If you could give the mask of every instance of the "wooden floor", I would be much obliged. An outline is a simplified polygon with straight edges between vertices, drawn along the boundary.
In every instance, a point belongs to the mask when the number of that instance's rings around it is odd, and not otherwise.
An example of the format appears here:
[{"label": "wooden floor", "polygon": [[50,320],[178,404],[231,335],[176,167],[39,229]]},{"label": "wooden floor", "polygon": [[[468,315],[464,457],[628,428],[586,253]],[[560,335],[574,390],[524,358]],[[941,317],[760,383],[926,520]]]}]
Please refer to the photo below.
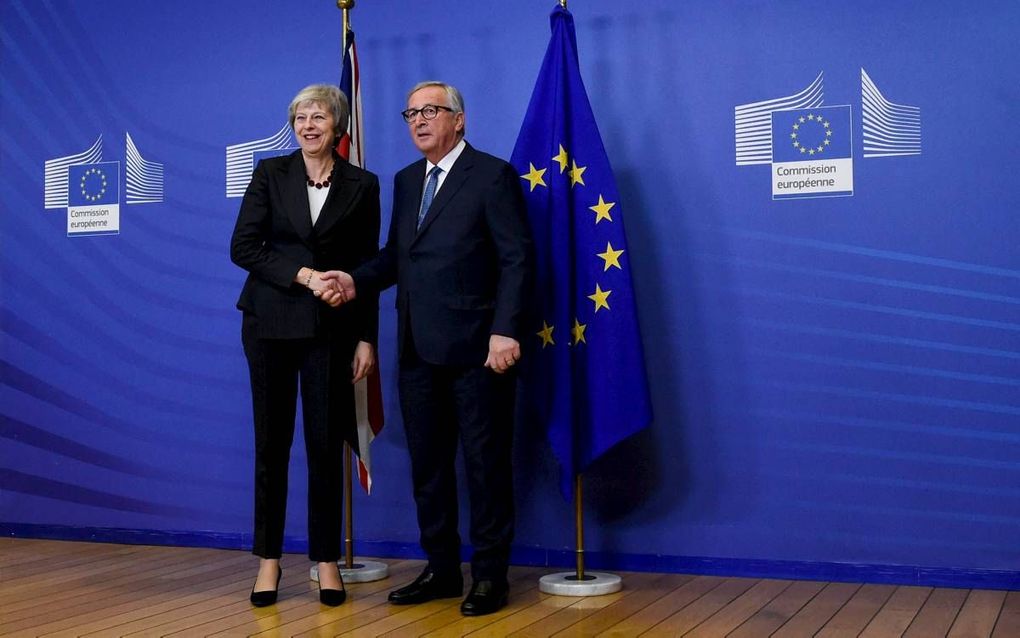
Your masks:
[{"label": "wooden floor", "polygon": [[422,561],[389,561],[390,577],[380,582],[348,585],[349,600],[338,608],[320,607],[304,556],[285,555],[280,600],[275,606],[254,610],[247,601],[257,563],[250,554],[236,551],[13,539],[0,539],[0,636],[182,636],[535,636],[728,636],[754,638],[766,636],[933,636],[1020,637],[1020,592],[1010,592],[641,573],[623,573],[625,589],[620,593],[588,599],[544,595],[537,590],[537,581],[547,568],[512,567],[510,605],[498,614],[470,619],[459,615],[459,599],[436,601],[417,606],[395,607],[385,602],[388,591],[418,575]]}]

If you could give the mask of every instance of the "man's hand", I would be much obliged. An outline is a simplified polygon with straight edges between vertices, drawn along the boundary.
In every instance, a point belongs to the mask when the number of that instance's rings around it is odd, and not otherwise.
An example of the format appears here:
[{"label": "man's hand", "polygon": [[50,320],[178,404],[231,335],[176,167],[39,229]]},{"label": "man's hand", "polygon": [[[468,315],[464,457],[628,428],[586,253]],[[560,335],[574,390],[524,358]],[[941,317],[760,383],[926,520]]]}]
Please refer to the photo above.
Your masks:
[{"label": "man's hand", "polygon": [[500,335],[494,334],[490,336],[489,347],[489,351],[485,366],[500,374],[505,372],[519,360],[521,355],[519,342],[513,338]]},{"label": "man's hand", "polygon": [[302,268],[295,279],[310,289],[315,297],[321,298],[325,295],[328,299],[327,303],[334,307],[340,304],[342,300],[339,295],[341,289],[335,280],[326,280],[322,278],[324,274],[309,268]]},{"label": "man's hand", "polygon": [[352,383],[356,383],[367,376],[374,370],[375,364],[375,360],[374,347],[369,343],[362,341],[357,344],[352,364],[352,372],[353,374]]},{"label": "man's hand", "polygon": [[328,285],[322,290],[313,290],[313,294],[332,307],[336,307],[346,302],[353,300],[356,296],[355,284],[353,278],[347,273],[340,271],[332,270],[319,274],[320,279]]}]

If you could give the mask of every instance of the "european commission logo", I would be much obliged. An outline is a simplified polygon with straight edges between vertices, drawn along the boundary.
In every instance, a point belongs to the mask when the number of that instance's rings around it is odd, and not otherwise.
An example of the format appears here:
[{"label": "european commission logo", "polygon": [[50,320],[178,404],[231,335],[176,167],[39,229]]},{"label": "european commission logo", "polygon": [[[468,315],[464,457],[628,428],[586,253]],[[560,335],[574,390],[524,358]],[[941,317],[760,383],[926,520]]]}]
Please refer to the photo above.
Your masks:
[{"label": "european commission logo", "polygon": [[774,199],[784,199],[829,196],[849,196],[853,194],[853,162],[850,136],[851,124],[851,106],[834,106],[771,112],[772,146],[772,194]]},{"label": "european commission logo", "polygon": [[[735,156],[737,166],[766,164],[771,166],[772,195],[774,200],[851,196],[854,190],[853,167],[853,119],[850,105],[824,106],[824,75],[820,72],[812,83],[795,95],[735,106]],[[893,103],[886,99],[865,70],[861,69],[861,148],[863,158],[921,155],[921,131],[919,107]]]},{"label": "european commission logo", "polygon": [[290,125],[286,124],[275,134],[266,138],[226,146],[226,198],[238,198],[243,196],[250,181],[257,161],[266,158],[287,154],[297,149]]},{"label": "european commission logo", "polygon": [[[90,148],[78,154],[46,160],[44,171],[44,209],[67,209],[67,236],[115,235],[120,233],[121,161],[102,161],[103,151],[102,135]],[[144,159],[130,135],[125,133],[125,204],[161,203],[164,196],[164,169],[162,164]]]},{"label": "european commission logo", "polygon": [[74,165],[68,168],[69,190],[67,204],[67,235],[83,235],[116,234],[120,229],[119,179],[120,162],[98,162],[90,164]]}]

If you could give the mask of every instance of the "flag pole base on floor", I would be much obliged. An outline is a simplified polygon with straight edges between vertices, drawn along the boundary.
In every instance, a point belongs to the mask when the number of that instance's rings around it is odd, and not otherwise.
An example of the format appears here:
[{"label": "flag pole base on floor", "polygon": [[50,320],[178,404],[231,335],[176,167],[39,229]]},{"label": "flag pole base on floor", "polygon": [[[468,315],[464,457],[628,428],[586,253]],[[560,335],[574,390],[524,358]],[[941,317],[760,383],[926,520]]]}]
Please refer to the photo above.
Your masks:
[{"label": "flag pole base on floor", "polygon": [[[376,561],[356,559],[355,557],[353,567],[349,568],[345,567],[345,561],[338,561],[338,566],[341,576],[345,583],[355,583],[372,582],[384,579],[388,577],[388,566],[384,563]],[[315,582],[319,581],[317,565],[313,565],[310,569],[310,579]]]},{"label": "flag pole base on floor", "polygon": [[618,575],[599,572],[585,572],[583,578],[579,580],[576,571],[549,574],[540,578],[539,587],[540,591],[548,594],[566,596],[598,596],[617,592],[622,589],[622,579]]}]

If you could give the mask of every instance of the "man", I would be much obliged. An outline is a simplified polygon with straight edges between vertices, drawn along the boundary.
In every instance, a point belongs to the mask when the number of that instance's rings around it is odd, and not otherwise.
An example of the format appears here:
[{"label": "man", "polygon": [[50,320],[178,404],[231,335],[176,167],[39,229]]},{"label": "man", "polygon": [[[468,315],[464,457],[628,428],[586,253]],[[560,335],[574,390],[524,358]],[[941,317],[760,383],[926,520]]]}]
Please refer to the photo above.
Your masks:
[{"label": "man", "polygon": [[462,445],[471,507],[470,536],[474,549],[471,564],[473,584],[460,609],[467,616],[496,612],[508,603],[507,571],[514,519],[511,468],[512,431],[516,376],[512,370],[521,355],[520,340],[533,272],[533,253],[524,200],[517,172],[506,162],[472,148],[464,140],[465,114],[459,90],[440,82],[423,82],[411,89],[403,115],[416,148],[425,156],[395,175],[392,218],[387,243],[377,257],[351,273],[329,272],[340,288],[321,293],[326,302],[338,295],[345,301],[397,285],[400,402],[410,454],[421,544],[428,557],[428,566],[415,581],[389,594],[393,604],[415,604],[438,598],[458,597],[463,594],[454,463],[458,436]]}]

